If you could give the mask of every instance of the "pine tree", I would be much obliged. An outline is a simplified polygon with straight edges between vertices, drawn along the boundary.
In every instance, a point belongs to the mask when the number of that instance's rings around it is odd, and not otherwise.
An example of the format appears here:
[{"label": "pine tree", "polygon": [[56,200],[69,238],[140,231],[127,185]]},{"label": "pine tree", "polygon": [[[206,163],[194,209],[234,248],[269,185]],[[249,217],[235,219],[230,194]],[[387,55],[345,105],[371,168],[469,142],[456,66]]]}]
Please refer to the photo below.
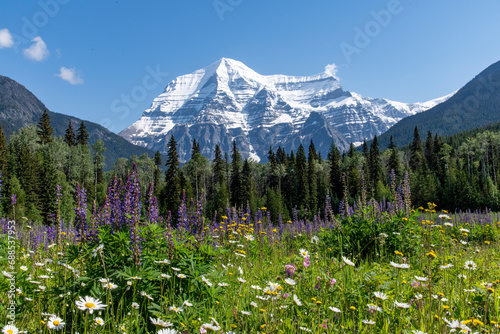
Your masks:
[{"label": "pine tree", "polygon": [[195,140],[197,139],[193,139],[192,152],[192,156],[194,156],[196,154],[201,154],[200,147],[197,141]]},{"label": "pine tree", "polygon": [[47,110],[45,110],[37,126],[37,133],[39,137],[39,142],[43,145],[48,143],[52,141],[52,135],[54,131],[54,130],[50,124],[50,118],[48,114]]},{"label": "pine tree", "polygon": [[166,217],[168,215],[168,211],[171,211],[173,217],[177,217],[177,213],[180,202],[181,192],[182,194],[180,173],[179,166],[179,156],[177,150],[177,144],[173,135],[172,135],[168,144],[168,152],[166,165],[167,169],[165,173],[165,182],[166,184],[162,191],[161,198],[161,202],[163,203],[162,210],[162,215]]},{"label": "pine tree", "polygon": [[86,145],[89,143],[87,143],[89,139],[90,138],[87,130],[85,125],[83,121],[81,121],[80,125],[77,131],[77,144],[80,145]]},{"label": "pine tree", "polygon": [[410,158],[409,165],[411,169],[415,171],[418,170],[422,169],[424,165],[424,152],[423,148],[418,129],[417,125],[414,130],[414,137],[412,142],[410,146]]},{"label": "pine tree", "polygon": [[437,169],[437,161],[434,148],[434,140],[432,135],[430,131],[428,131],[427,137],[425,143],[425,156],[427,163],[428,166],[430,170],[435,170],[436,167]]},{"label": "pine tree", "polygon": [[298,149],[295,160],[296,164],[297,186],[297,202],[296,204],[300,207],[306,208],[309,204],[309,193],[308,178],[307,174],[308,170],[307,169],[307,161],[304,148],[301,143]]},{"label": "pine tree", "polygon": [[[389,174],[390,174],[393,169],[398,180],[401,176],[401,165],[399,160],[398,153],[397,149],[394,143],[392,135],[391,134],[389,148],[390,152],[389,155],[389,159],[387,163],[387,166]],[[388,179],[389,181],[390,179],[390,175]]]},{"label": "pine tree", "polygon": [[353,143],[351,141],[349,150],[348,155],[349,158],[353,158],[356,151]]},{"label": "pine tree", "polygon": [[231,166],[231,183],[230,187],[231,199],[231,203],[238,208],[243,204],[242,201],[241,177],[240,170],[241,161],[240,154],[237,147],[235,139],[233,141],[232,159]]},{"label": "pine tree", "polygon": [[242,206],[246,207],[247,204],[250,205],[252,201],[252,187],[253,183],[251,175],[251,168],[248,159],[245,159],[244,161],[242,170],[241,175],[241,202]]},{"label": "pine tree", "polygon": [[273,188],[276,188],[278,184],[276,173],[276,172],[278,165],[276,157],[274,152],[273,151],[271,145],[268,154],[269,163],[268,182],[269,186]]},{"label": "pine tree", "polygon": [[213,178],[214,188],[216,184],[217,184],[221,185],[225,180],[225,162],[224,162],[219,144],[216,144],[213,163]]},{"label": "pine tree", "polygon": [[376,135],[373,140],[370,148],[369,157],[369,176],[371,185],[371,189],[374,191],[376,188],[377,182],[381,179],[382,175],[382,171],[380,163],[380,152],[379,148],[378,139]]},{"label": "pine tree", "polygon": [[316,166],[317,154],[312,139],[309,147],[308,158],[308,172],[307,179],[309,187],[309,200],[308,207],[312,213],[316,213],[318,197],[317,196],[318,191],[317,187]]},{"label": "pine tree", "polygon": [[286,164],[287,162],[287,155],[284,149],[283,150],[281,146],[279,146],[277,150],[276,155],[277,163],[280,164]]},{"label": "pine tree", "polygon": [[341,161],[340,152],[335,145],[333,139],[332,141],[328,155],[328,159],[330,166],[329,174],[330,178],[330,193],[333,195],[331,196],[339,199],[342,198],[343,187],[341,177],[340,163]]},{"label": "pine tree", "polygon": [[28,208],[28,212],[32,214],[38,214],[38,209],[40,209],[39,192],[40,187],[39,180],[39,172],[40,170],[38,161],[32,153],[30,149],[27,145],[23,145],[20,150],[18,157],[18,164],[17,175],[22,187],[26,194],[26,201]]},{"label": "pine tree", "polygon": [[75,134],[73,130],[72,123],[73,122],[69,121],[69,124],[65,134],[65,138],[64,139],[67,144],[71,147],[72,146],[76,146],[77,144],[77,142]]},{"label": "pine tree", "polygon": [[7,157],[8,153],[6,140],[3,131],[3,129],[0,122],[0,172],[5,180],[5,175],[7,164]]}]

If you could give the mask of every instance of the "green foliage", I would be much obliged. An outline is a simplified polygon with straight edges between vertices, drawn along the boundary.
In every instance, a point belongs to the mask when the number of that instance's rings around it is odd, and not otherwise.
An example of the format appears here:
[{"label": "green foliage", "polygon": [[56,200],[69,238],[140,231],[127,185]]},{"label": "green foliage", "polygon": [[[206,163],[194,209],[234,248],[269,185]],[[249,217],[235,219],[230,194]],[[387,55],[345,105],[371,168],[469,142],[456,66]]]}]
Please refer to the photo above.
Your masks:
[{"label": "green foliage", "polygon": [[39,137],[39,142],[43,145],[48,143],[53,140],[52,139],[52,135],[54,131],[50,123],[50,117],[47,112],[47,110],[45,110],[38,124],[37,129],[37,134]]}]

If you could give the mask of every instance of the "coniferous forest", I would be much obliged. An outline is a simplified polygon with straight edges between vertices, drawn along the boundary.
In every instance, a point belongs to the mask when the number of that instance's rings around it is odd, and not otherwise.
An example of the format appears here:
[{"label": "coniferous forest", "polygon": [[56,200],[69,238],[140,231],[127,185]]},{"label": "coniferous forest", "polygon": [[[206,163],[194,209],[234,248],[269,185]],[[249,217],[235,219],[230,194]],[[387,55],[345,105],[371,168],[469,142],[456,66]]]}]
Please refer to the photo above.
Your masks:
[{"label": "coniferous forest", "polygon": [[266,207],[271,214],[272,221],[287,220],[295,216],[312,219],[315,215],[323,215],[328,194],[335,212],[344,206],[343,199],[348,198],[351,205],[363,196],[381,201],[392,201],[395,191],[401,191],[404,179],[411,184],[411,199],[413,204],[424,207],[429,200],[450,211],[485,209],[500,210],[498,186],[500,175],[500,135],[492,126],[444,138],[431,133],[421,134],[415,127],[412,142],[408,147],[398,148],[391,142],[388,149],[382,152],[376,138],[356,149],[352,144],[348,152],[340,152],[333,142],[326,158],[317,152],[313,142],[302,144],[294,151],[287,152],[280,147],[275,150],[269,148],[268,161],[264,164],[242,158],[238,150],[238,142],[233,142],[232,152],[222,152],[218,144],[214,148],[215,158],[211,161],[200,153],[199,145],[194,139],[190,161],[180,164],[175,137],[170,137],[166,162],[158,151],[153,158],[146,155],[117,159],[112,165],[104,159],[103,153],[106,149],[101,140],[90,146],[84,122],[75,130],[69,123],[65,137],[54,137],[48,114],[44,113],[38,124],[22,128],[7,139],[0,130],[0,167],[2,183],[1,196],[2,212],[7,215],[14,215],[12,203],[15,199],[15,215],[50,225],[56,221],[56,193],[60,194],[60,218],[65,221],[74,221],[75,191],[77,186],[86,190],[88,207],[94,209],[104,203],[108,189],[114,179],[126,181],[128,175],[135,167],[143,196],[153,195],[157,197],[160,215],[175,220],[181,201],[203,203],[204,214],[207,219],[218,219],[226,213],[228,207],[255,212],[257,208]]}]

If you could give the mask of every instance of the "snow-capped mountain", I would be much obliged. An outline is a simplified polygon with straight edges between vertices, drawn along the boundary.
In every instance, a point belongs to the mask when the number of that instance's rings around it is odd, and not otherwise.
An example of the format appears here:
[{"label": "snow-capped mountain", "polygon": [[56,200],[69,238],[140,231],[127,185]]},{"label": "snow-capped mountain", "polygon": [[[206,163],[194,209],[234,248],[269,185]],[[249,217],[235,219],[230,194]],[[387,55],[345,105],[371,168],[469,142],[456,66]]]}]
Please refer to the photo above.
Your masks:
[{"label": "snow-capped mountain", "polygon": [[312,139],[316,147],[325,157],[332,139],[340,150],[347,149],[350,143],[358,143],[384,132],[401,119],[428,109],[446,100],[449,96],[428,102],[409,104],[380,99],[368,98],[343,90],[338,78],[329,71],[313,76],[260,75],[237,60],[223,58],[209,66],[189,74],[180,76],[168,84],[164,92],[157,97],[139,120],[121,132],[121,136],[135,144],[165,153],[171,135],[175,136],[181,161],[189,160],[193,138],[199,142],[202,153],[212,158],[215,144],[219,143],[223,151],[229,152],[234,138],[244,157],[266,160],[270,145],[274,150],[280,145],[287,151],[296,150],[301,142],[307,147]]}]

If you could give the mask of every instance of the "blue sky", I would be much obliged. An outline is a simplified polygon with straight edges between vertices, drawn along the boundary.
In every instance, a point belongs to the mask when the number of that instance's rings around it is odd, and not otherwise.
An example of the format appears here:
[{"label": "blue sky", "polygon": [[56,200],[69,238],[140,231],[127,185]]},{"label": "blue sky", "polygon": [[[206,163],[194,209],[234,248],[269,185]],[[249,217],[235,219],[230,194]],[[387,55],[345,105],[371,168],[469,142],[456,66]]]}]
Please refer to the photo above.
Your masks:
[{"label": "blue sky", "polygon": [[134,122],[168,83],[176,77],[206,66],[222,57],[237,59],[261,74],[313,75],[322,72],[326,65],[335,63],[344,88],[371,97],[382,97],[404,102],[424,101],[445,95],[459,88],[485,68],[500,59],[500,2],[496,0],[480,0],[473,2],[465,0],[370,0],[316,0],[307,2],[294,0],[142,0],[46,0],[34,1],[2,0],[0,7],[0,75],[8,76],[26,86],[52,110],[100,123],[117,132]]}]

